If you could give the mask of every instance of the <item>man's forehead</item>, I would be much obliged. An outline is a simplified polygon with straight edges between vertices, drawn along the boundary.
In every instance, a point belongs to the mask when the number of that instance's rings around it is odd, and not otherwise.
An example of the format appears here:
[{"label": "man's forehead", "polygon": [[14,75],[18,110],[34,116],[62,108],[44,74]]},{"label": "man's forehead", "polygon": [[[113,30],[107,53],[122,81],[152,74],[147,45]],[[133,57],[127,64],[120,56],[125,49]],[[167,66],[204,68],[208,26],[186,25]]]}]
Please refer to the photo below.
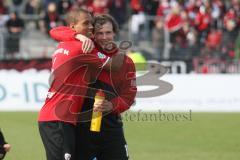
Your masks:
[{"label": "man's forehead", "polygon": [[78,18],[80,22],[81,21],[93,21],[93,18],[90,14],[86,13],[81,13]]},{"label": "man's forehead", "polygon": [[113,25],[109,22],[107,22],[103,24],[96,23],[94,27],[96,31],[108,30],[109,32],[109,30],[112,31],[113,31]]}]

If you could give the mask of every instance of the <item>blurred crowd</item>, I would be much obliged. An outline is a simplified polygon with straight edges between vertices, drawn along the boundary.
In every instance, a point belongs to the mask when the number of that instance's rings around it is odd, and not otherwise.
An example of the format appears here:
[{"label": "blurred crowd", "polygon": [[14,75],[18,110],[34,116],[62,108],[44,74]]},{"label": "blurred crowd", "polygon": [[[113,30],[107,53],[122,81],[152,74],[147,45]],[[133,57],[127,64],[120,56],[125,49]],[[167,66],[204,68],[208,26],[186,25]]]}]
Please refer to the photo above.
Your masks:
[{"label": "blurred crowd", "polygon": [[191,59],[194,57],[200,57],[209,58],[216,57],[225,60],[238,60],[240,56],[240,36],[239,32],[240,24],[240,0],[150,0],[0,0],[0,32],[7,29],[7,36],[3,36],[5,49],[4,51],[5,55],[12,57],[19,52],[19,41],[21,37],[21,33],[26,29],[26,25],[30,20],[34,23],[37,30],[47,35],[49,30],[54,27],[65,24],[64,15],[70,10],[75,7],[85,8],[91,11],[95,14],[108,13],[112,15],[118,22],[121,30],[128,33],[127,34],[137,48],[141,46],[144,41],[148,42],[148,48],[152,48],[147,52],[151,52],[152,59],[160,60],[163,59]]},{"label": "blurred crowd", "polygon": [[[140,39],[139,36],[139,31],[141,31],[141,24],[146,24],[146,18],[151,19],[148,27],[150,27],[152,44],[154,49],[154,54],[157,59],[167,59],[171,58],[184,59],[190,59],[195,56],[207,58],[217,57],[226,60],[238,59],[240,54],[239,46],[240,40],[239,30],[240,26],[240,0],[178,0],[180,1],[172,0],[149,1],[139,0],[131,0],[132,18],[131,32],[135,40]],[[149,32],[145,35],[149,38]]]}]

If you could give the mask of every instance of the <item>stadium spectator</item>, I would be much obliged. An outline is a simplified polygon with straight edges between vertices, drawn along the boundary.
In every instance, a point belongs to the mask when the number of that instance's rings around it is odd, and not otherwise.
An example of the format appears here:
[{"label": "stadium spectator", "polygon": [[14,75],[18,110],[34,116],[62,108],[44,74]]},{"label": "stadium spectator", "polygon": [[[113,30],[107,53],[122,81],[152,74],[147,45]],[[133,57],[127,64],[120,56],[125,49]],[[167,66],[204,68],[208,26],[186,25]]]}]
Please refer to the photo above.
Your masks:
[{"label": "stadium spectator", "polygon": [[197,33],[195,29],[191,27],[190,28],[189,26],[188,31],[186,34],[187,43],[189,51],[189,55],[191,55],[193,57],[199,56],[200,55],[200,51],[199,47],[197,43]]},{"label": "stadium spectator", "polygon": [[236,13],[234,9],[232,8],[230,8],[226,13],[224,16],[223,22],[225,27],[227,26],[227,21],[231,20],[235,22],[238,22],[238,18]]},{"label": "stadium spectator", "polygon": [[6,21],[9,19],[8,11],[8,9],[7,5],[6,5],[4,0],[0,0],[0,34],[4,29]]},{"label": "stadium spectator", "polygon": [[59,0],[57,4],[57,9],[58,7],[57,11],[58,9],[58,14],[62,15],[67,14],[72,7],[73,4],[71,0]]},{"label": "stadium spectator", "polygon": [[237,22],[230,19],[226,21],[226,29],[224,29],[223,33],[222,48],[222,58],[225,59],[234,59],[235,55],[235,47],[236,41],[239,31],[236,26],[237,26]]},{"label": "stadium spectator", "polygon": [[215,0],[213,1],[212,2],[212,7],[211,16],[213,21],[212,22],[212,26],[216,28],[221,26],[221,21],[220,19],[222,15],[223,5],[221,1],[219,0]]},{"label": "stadium spectator", "polygon": [[43,33],[49,34],[50,29],[51,29],[62,24],[63,23],[60,18],[60,16],[57,11],[57,7],[56,3],[52,2],[50,2],[49,4],[48,2],[47,12],[46,10],[45,15],[43,19],[40,23],[40,28]]},{"label": "stadium spectator", "polygon": [[25,3],[24,7],[23,16],[26,20],[26,30],[29,31],[31,29],[39,29],[39,20],[35,18],[38,16],[39,16],[39,18],[42,16],[43,12],[41,4],[41,1],[39,0],[29,0]]},{"label": "stadium spectator", "polygon": [[91,13],[92,11],[94,15],[107,13],[109,12],[108,5],[108,0],[93,0],[93,1],[89,6],[88,4],[88,9]]},{"label": "stadium spectator", "polygon": [[127,7],[127,0],[109,0],[109,14],[112,15],[119,25],[120,30],[124,24],[128,19],[129,17]]},{"label": "stadium spectator", "polygon": [[[172,33],[173,34],[177,32],[181,29],[182,29],[183,23],[183,21],[181,15],[181,9],[178,3],[174,2],[176,3],[171,3],[171,12],[168,14],[167,15],[165,21],[165,26],[168,32]],[[174,39],[169,40],[172,41],[174,41]]]},{"label": "stadium spectator", "polygon": [[44,0],[40,3],[42,3],[43,9],[45,11],[49,10],[48,9],[49,4],[51,3],[55,3],[57,6],[57,4],[59,0]]},{"label": "stadium spectator", "polygon": [[10,18],[6,23],[6,25],[8,32],[7,36],[6,34],[5,49],[5,58],[16,58],[16,57],[20,50],[20,41],[21,35],[24,29],[24,21],[19,17],[18,16],[16,12],[12,12],[11,14],[10,12]]},{"label": "stadium spectator", "polygon": [[186,13],[187,11],[188,22],[190,25],[191,26],[195,26],[195,19],[197,15],[198,11],[198,9],[199,9],[197,5],[197,1],[195,0],[190,0],[185,2],[185,7],[184,5],[185,9]]},{"label": "stadium spectator", "polygon": [[199,9],[199,11],[196,16],[195,23],[199,36],[198,40],[199,42],[199,46],[204,46],[204,44],[206,40],[209,30],[211,20],[211,16],[209,12],[208,8],[206,8],[206,7],[202,5]]},{"label": "stadium spectator", "polygon": [[146,15],[155,16],[159,5],[159,0],[141,0],[141,3],[143,7],[144,11],[146,14]]},{"label": "stadium spectator", "polygon": [[152,31],[152,46],[154,49],[154,53],[153,58],[159,60],[163,58],[164,42],[164,22],[163,18],[156,18],[155,23],[155,25]]},{"label": "stadium spectator", "polygon": [[159,0],[141,0],[141,5],[142,3],[143,9],[145,14],[148,19],[145,23],[144,26],[145,26],[144,30],[145,28],[145,33],[143,34],[148,35],[150,36],[144,36],[144,40],[151,40],[151,31],[155,25],[154,18],[152,17],[156,16],[156,14],[159,4]]},{"label": "stadium spectator", "polygon": [[140,26],[144,25],[144,24],[146,21],[146,19],[143,6],[142,5],[141,0],[131,0],[130,5],[132,13],[131,18],[130,32],[132,35],[132,39],[136,46],[137,45],[138,45],[139,40],[141,39],[140,32],[139,33],[140,29]]},{"label": "stadium spectator", "polygon": [[170,9],[170,5],[168,1],[169,0],[162,0],[159,5],[157,11],[156,15],[164,18],[165,17],[170,13],[171,7]]},{"label": "stadium spectator", "polygon": [[94,0],[75,0],[76,6],[80,8],[87,9],[88,9],[88,6],[93,3],[91,2]]},{"label": "stadium spectator", "polygon": [[1,14],[0,12],[0,32],[4,30],[5,28],[5,23],[9,20],[10,16],[7,14]]},{"label": "stadium spectator", "polygon": [[213,28],[210,30],[210,34],[209,32],[206,42],[206,46],[212,49],[216,50],[220,48],[220,44],[222,39],[222,32],[219,30],[215,30],[217,29]]},{"label": "stadium spectator", "polygon": [[18,14],[19,15],[21,15],[23,13],[24,1],[25,0],[11,0],[11,1],[9,6],[10,12],[14,12]]},{"label": "stadium spectator", "polygon": [[238,37],[235,44],[235,60],[239,60],[240,58],[240,31],[238,34]]},{"label": "stadium spectator", "polygon": [[164,56],[164,58],[177,57],[181,57],[185,52],[184,48],[186,48],[186,42],[187,44],[186,37],[186,36],[184,32],[183,27],[184,22],[182,18],[181,11],[181,7],[178,2],[173,2],[170,4],[171,10],[171,12],[167,14],[166,18],[165,19],[165,28],[166,30],[169,34],[170,38],[169,40],[171,48],[170,49],[170,55]]},{"label": "stadium spectator", "polygon": [[231,5],[232,7],[235,11],[236,15],[237,25],[240,26],[240,1],[238,0],[231,0]]},{"label": "stadium spectator", "polygon": [[2,132],[0,128],[0,158],[1,160],[4,159],[6,152],[9,152],[11,148],[11,145],[6,142],[5,140]]},{"label": "stadium spectator", "polygon": [[6,14],[8,11],[8,7],[6,5],[4,0],[0,0],[0,14]]},{"label": "stadium spectator", "polygon": [[42,7],[41,9],[41,5],[40,0],[29,0],[25,3],[24,10],[24,14],[33,16],[36,15],[40,14]]},{"label": "stadium spectator", "polygon": [[221,54],[220,47],[222,39],[222,32],[219,30],[214,29],[216,28],[212,28],[211,27],[210,32],[207,37],[205,44],[205,46],[202,51],[202,55],[204,56],[213,57],[220,57],[220,52]]}]

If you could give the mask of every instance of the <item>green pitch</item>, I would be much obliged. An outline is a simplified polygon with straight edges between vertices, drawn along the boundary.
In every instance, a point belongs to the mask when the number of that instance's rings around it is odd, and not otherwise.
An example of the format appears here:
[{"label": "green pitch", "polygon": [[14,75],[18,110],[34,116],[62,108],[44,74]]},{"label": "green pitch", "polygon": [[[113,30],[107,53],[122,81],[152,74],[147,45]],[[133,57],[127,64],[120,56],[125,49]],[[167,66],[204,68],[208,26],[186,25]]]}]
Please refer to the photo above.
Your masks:
[{"label": "green pitch", "polygon": [[[240,113],[192,113],[190,118],[187,114],[179,114],[180,119],[176,118],[178,114],[174,113],[175,118],[157,117],[159,113],[151,114],[142,113],[139,115],[136,113],[129,113],[123,116],[123,120],[125,121],[125,128],[126,138],[128,142],[129,152],[132,160],[212,160],[240,160]],[[43,147],[39,136],[37,124],[37,113],[15,112],[0,112],[0,126],[5,135],[6,140],[12,145],[12,151],[6,156],[6,160],[44,160],[45,158]]]}]

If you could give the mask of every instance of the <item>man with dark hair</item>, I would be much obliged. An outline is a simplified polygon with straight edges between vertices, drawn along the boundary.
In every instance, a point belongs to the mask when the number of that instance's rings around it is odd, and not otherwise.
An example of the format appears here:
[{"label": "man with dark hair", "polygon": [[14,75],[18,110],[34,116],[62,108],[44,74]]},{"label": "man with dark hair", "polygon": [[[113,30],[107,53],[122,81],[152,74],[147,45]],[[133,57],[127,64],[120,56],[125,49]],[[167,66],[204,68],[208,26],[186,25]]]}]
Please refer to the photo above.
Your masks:
[{"label": "man with dark hair", "polygon": [[[120,55],[110,58],[106,56],[100,56],[101,54],[98,50],[94,49],[88,55],[83,53],[84,44],[80,41],[76,40],[71,40],[69,41],[61,42],[52,57],[52,67],[50,79],[50,88],[45,103],[40,112],[38,122],[39,120],[39,130],[46,152],[47,160],[73,160],[75,156],[75,130],[79,112],[83,104],[88,88],[89,83],[92,83],[102,69],[110,70],[111,69],[116,70],[120,68],[122,63],[119,63],[111,65],[115,58],[118,59],[125,56]],[[91,37],[93,28],[92,23],[92,16],[88,11],[81,9],[77,9],[69,12],[67,17],[71,17],[68,21],[69,28],[76,33]]]},{"label": "man with dark hair", "polygon": [[[91,122],[87,119],[82,119],[82,114],[80,114],[77,126],[77,160],[91,160],[95,158],[98,160],[127,160],[128,158],[127,146],[123,131],[123,126],[120,114],[130,108],[134,101],[136,94],[136,82],[135,67],[132,61],[129,57],[125,56],[123,64],[119,73],[101,71],[96,83],[90,85],[89,87],[103,90],[106,96],[104,101],[95,104],[93,97],[85,98],[82,109],[82,113],[86,113],[90,110],[98,111],[103,113],[101,128],[100,132],[96,132],[90,131]],[[103,50],[105,55],[110,57],[116,55],[119,50],[124,50],[126,49],[125,45],[120,45],[120,47],[116,48],[113,42],[118,30],[118,27],[114,19],[108,15],[99,15],[94,18],[94,39],[96,47]],[[64,28],[60,27],[51,31],[51,36],[59,41],[64,41],[77,38],[76,33],[72,32],[69,28]]]},{"label": "man with dark hair", "polygon": [[4,138],[2,131],[1,133],[1,128],[0,130],[0,160],[4,159],[6,152],[9,152],[11,147],[11,145],[6,142]]},{"label": "man with dark hair", "polygon": [[[98,78],[98,81],[94,85],[94,87],[102,89],[106,92],[106,100],[102,104],[98,104],[94,103],[93,99],[89,99],[85,100],[83,111],[91,109],[93,105],[94,111],[98,111],[103,112],[104,115],[102,119],[101,130],[100,132],[94,132],[90,131],[90,123],[79,122],[77,128],[77,132],[79,136],[77,136],[77,142],[78,160],[84,160],[91,159],[95,156],[99,160],[127,160],[129,156],[127,148],[127,144],[124,135],[123,128],[123,124],[121,120],[121,113],[129,109],[133,103],[136,95],[135,71],[135,67],[133,61],[128,57],[126,55],[123,64],[120,70],[120,72],[116,73],[112,72],[109,74],[104,71],[102,71]],[[94,18],[94,39],[99,47],[106,50],[105,54],[110,57],[117,54],[112,48],[112,50],[107,47],[109,43],[112,43],[116,34],[118,33],[118,26],[115,20],[111,16],[107,15],[99,15]],[[120,46],[118,50],[125,50],[124,46]],[[114,94],[112,95],[107,94],[109,92]],[[84,140],[81,139],[84,137]]]},{"label": "man with dark hair", "polygon": [[112,30],[115,35],[118,34],[119,30],[119,27],[115,19],[109,15],[107,14],[103,14],[101,15],[95,16],[94,19],[94,33],[95,33],[102,28],[103,28],[102,26],[107,23],[110,23],[112,26]]}]

